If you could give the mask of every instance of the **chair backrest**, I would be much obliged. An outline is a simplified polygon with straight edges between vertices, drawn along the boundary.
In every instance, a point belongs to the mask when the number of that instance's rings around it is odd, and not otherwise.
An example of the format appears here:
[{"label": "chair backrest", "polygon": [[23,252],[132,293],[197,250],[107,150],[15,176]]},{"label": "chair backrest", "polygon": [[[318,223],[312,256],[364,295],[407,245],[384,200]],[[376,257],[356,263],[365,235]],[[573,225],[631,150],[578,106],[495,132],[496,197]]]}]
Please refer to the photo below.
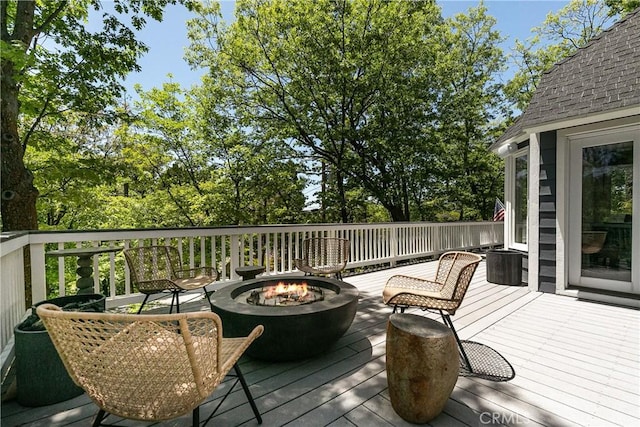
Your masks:
[{"label": "chair backrest", "polygon": [[592,254],[600,252],[602,249],[606,240],[607,235],[607,231],[582,231],[582,254]]},{"label": "chair backrest", "polygon": [[303,240],[303,258],[309,266],[314,267],[334,266],[344,268],[349,260],[349,247],[350,243],[348,239],[325,237],[316,237]]},{"label": "chair backrest", "polygon": [[131,275],[132,282],[139,285],[143,283],[141,291],[148,289],[160,289],[171,287],[170,280],[176,277],[175,272],[182,268],[179,251],[175,247],[169,246],[144,246],[142,247],[130,248],[123,250]]},{"label": "chair backrest", "polygon": [[165,420],[174,418],[190,412],[209,396],[222,379],[217,377],[218,363],[221,358],[222,327],[220,318],[216,314],[209,312],[151,315],[74,312],[63,311],[53,304],[42,304],[37,310],[66,368],[74,382],[85,390],[91,399],[102,409],[109,413],[126,418],[141,420]]},{"label": "chair backrest", "polygon": [[452,300],[461,302],[467,290],[473,275],[479,263],[482,259],[480,255],[468,252],[454,251],[445,253],[440,257],[435,281],[443,285],[441,292],[443,295]]}]

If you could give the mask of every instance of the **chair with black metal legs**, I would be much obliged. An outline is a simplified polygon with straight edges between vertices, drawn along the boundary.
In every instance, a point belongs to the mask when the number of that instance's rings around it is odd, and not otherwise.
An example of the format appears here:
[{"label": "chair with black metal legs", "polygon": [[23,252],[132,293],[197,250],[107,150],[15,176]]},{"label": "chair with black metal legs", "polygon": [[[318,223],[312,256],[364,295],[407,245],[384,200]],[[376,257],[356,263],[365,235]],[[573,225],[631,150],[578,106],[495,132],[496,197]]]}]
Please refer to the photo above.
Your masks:
[{"label": "chair with black metal legs", "polygon": [[415,307],[425,310],[438,310],[444,322],[452,331],[458,344],[461,356],[468,370],[472,371],[471,363],[459,338],[450,316],[454,314],[462,302],[477,266],[482,259],[480,255],[467,252],[453,251],[445,253],[440,257],[435,279],[430,280],[402,275],[396,275],[389,278],[383,291],[383,300],[385,304],[393,306],[394,314],[399,307],[402,313],[407,307]]},{"label": "chair with black metal legs", "polygon": [[53,304],[43,304],[37,308],[37,314],[43,322],[72,380],[86,392],[99,409],[93,425],[98,427],[109,414],[122,418],[145,421],[170,420],[192,412],[193,426],[199,426],[200,406],[215,390],[233,367],[237,378],[206,422],[207,423],[239,381],[241,384],[258,423],[262,423],[262,419],[237,362],[253,341],[261,335],[264,329],[262,325],[258,325],[246,337],[223,338],[222,322],[216,313],[208,312],[148,315],[101,313],[63,311]]},{"label": "chair with black metal legs", "polygon": [[206,287],[217,280],[218,274],[214,268],[205,266],[194,268],[185,268],[182,264],[181,255],[177,248],[170,246],[144,246],[125,249],[124,253],[131,276],[131,281],[137,288],[140,293],[145,294],[145,298],[138,311],[140,313],[151,295],[161,293],[172,293],[172,299],[170,309],[170,314],[175,304],[178,313],[180,312],[179,295],[189,291],[202,289],[211,307],[211,302]]}]

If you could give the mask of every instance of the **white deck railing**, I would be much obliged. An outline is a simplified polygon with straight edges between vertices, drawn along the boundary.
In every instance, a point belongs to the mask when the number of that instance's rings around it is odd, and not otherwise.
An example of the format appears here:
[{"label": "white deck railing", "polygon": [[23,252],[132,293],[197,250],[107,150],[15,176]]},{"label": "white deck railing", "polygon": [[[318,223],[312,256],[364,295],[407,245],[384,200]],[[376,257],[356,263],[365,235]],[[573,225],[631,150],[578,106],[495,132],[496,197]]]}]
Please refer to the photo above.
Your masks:
[{"label": "white deck railing", "polygon": [[[265,265],[267,275],[295,272],[295,258],[299,257],[304,238],[315,236],[331,236],[347,238],[351,243],[349,269],[379,264],[393,265],[398,261],[435,255],[454,249],[471,249],[503,245],[503,224],[490,222],[462,223],[407,223],[282,225],[239,227],[129,230],[33,232],[22,235],[9,236],[4,234],[0,245],[1,267],[0,305],[2,326],[0,340],[3,349],[12,335],[14,326],[21,321],[26,311],[25,298],[24,247],[29,250],[32,300],[36,302],[47,299],[51,294],[65,296],[68,281],[75,281],[69,277],[69,267],[77,265],[74,257],[51,258],[46,255],[48,251],[77,247],[104,246],[125,248],[153,244],[170,244],[178,247],[186,264],[193,266],[214,266],[220,273],[221,282],[238,280],[235,268],[246,265]],[[111,307],[141,300],[141,296],[132,289],[129,274],[122,252],[93,256],[94,290],[107,295],[107,305]],[[56,283],[47,283],[47,267],[51,270],[48,275],[57,277]]]}]

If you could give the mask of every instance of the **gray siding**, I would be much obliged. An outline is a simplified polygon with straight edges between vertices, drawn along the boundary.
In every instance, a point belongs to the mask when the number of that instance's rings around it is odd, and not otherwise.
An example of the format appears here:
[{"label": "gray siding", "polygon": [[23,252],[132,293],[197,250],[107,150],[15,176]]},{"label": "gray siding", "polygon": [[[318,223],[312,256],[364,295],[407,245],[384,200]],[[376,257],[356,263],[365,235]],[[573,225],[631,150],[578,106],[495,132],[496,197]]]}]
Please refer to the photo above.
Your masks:
[{"label": "gray siding", "polygon": [[556,131],[540,133],[540,164],[539,201],[540,205],[539,218],[540,223],[539,228],[539,291],[555,293],[556,265],[556,154]]}]

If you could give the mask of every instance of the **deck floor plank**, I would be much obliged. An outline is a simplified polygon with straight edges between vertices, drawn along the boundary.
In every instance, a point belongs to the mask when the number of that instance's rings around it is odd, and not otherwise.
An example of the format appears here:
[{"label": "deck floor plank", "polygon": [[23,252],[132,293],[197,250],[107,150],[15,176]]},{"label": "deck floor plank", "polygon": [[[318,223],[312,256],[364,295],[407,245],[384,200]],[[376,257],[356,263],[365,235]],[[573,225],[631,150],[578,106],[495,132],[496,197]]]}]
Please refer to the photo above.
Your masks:
[{"label": "deck floor plank", "polygon": [[[435,427],[492,425],[575,426],[640,425],[640,310],[590,302],[562,296],[532,292],[523,286],[504,286],[487,283],[485,265],[483,261],[476,272],[462,306],[452,318],[461,337],[488,345],[504,356],[514,367],[517,376],[509,382],[495,382],[469,377],[460,377],[442,414],[428,424]],[[359,288],[360,296],[357,315],[347,333],[326,353],[317,357],[297,362],[271,363],[246,357],[241,358],[241,367],[266,426],[402,427],[411,425],[399,417],[392,408],[388,392],[385,362],[387,320],[393,310],[381,302],[382,289],[389,277],[395,274],[412,275],[429,279],[434,277],[438,262],[427,262],[345,277],[346,281]],[[2,403],[2,426],[88,426],[98,408],[83,395],[65,402],[38,408],[25,408],[12,401]],[[236,426],[257,426],[241,387],[236,386],[209,425]],[[201,407],[201,421],[208,417],[233,381],[225,381]],[[190,414],[155,426],[190,426]],[[439,314],[409,308],[406,312],[440,320]],[[200,301],[185,303],[189,310],[207,310]],[[149,425],[115,418],[116,424],[122,426]]]}]

